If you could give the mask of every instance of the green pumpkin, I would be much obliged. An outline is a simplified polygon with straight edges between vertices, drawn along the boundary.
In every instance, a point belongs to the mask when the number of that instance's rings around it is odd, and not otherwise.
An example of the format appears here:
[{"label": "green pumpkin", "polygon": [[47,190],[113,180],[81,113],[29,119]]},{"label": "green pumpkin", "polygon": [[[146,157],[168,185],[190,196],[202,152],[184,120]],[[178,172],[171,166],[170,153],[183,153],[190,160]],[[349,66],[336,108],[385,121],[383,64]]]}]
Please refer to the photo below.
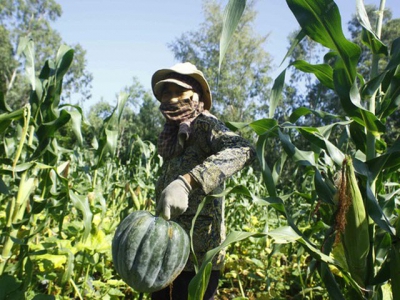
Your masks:
[{"label": "green pumpkin", "polygon": [[149,293],[160,290],[167,286],[181,273],[188,259],[190,247],[189,242],[189,237],[182,227],[172,221],[167,221],[160,217],[156,217],[147,211],[135,211],[129,215],[121,222],[116,231],[112,244],[112,252],[114,267],[123,280],[134,289],[139,292]]}]

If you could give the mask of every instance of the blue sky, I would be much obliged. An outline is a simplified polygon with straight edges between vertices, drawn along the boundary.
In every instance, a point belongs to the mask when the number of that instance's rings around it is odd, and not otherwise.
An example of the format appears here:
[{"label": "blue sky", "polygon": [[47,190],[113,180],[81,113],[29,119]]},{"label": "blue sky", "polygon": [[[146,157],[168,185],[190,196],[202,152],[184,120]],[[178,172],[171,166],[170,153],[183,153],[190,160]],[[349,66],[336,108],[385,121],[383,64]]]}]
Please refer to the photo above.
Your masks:
[{"label": "blue sky", "polygon": [[[129,0],[56,0],[62,6],[63,14],[53,25],[60,33],[64,41],[70,44],[80,43],[87,52],[88,70],[93,74],[92,91],[92,99],[85,105],[85,109],[97,102],[102,98],[107,101],[114,102],[117,94],[126,86],[130,85],[135,75],[144,87],[150,90],[150,80],[153,73],[158,69],[172,66],[176,62],[167,44],[172,42],[184,32],[197,29],[204,19],[202,8],[202,0],[149,0],[143,1]],[[279,65],[285,54],[288,46],[287,37],[289,33],[298,28],[298,24],[284,0],[258,0],[255,7],[258,12],[255,28],[256,32],[261,35],[271,34],[264,46],[267,52],[271,53],[275,67]],[[355,0],[336,0],[342,19],[343,27],[346,33],[347,27],[346,23],[355,12]],[[386,6],[392,9],[394,18],[400,18],[400,9],[399,0],[386,0]],[[380,0],[365,0],[365,4],[372,4],[379,5]],[[277,76],[279,70],[276,68],[272,76]],[[229,1],[223,0],[224,5]]]}]

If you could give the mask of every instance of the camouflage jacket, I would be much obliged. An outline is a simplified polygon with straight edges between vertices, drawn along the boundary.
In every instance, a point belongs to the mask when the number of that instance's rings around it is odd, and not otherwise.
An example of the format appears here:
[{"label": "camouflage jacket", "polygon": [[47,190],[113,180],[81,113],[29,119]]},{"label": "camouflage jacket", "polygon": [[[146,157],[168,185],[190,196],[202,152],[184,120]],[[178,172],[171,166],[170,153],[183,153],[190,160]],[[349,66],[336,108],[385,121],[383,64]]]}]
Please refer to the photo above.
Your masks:
[{"label": "camouflage jacket", "polygon": [[[185,145],[183,153],[179,156],[164,160],[159,179],[156,184],[156,198],[158,200],[163,189],[180,175],[188,173],[199,183],[200,188],[192,190],[189,196],[189,206],[186,212],[173,220],[178,223],[189,233],[192,221],[200,204],[204,197],[210,194],[217,194],[223,190],[224,181],[233,174],[252,162],[255,157],[255,151],[248,141],[228,129],[221,121],[209,114],[201,114],[191,123],[191,134]],[[225,237],[224,216],[224,202],[222,198],[207,197],[209,198],[196,220],[193,237],[194,249],[200,266],[202,262],[202,258],[207,251],[219,246]],[[222,267],[223,253],[213,261],[213,269],[217,270]],[[193,258],[191,255],[185,269],[187,271],[194,271]]]}]

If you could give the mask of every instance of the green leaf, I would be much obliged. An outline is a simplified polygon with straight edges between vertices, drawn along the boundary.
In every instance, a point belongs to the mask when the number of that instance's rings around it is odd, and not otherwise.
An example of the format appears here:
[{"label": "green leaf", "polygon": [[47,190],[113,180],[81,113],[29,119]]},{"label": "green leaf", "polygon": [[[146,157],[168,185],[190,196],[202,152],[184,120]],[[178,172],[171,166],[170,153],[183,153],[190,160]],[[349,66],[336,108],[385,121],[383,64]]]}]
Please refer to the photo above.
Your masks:
[{"label": "green leaf", "polygon": [[368,178],[371,182],[377,178],[381,174],[383,170],[388,169],[392,169],[397,170],[400,165],[400,138],[398,138],[394,144],[389,148],[387,150],[384,154],[368,161],[367,162],[368,168],[370,172],[368,174]]},{"label": "green leaf", "polygon": [[329,294],[331,299],[344,300],[346,299],[343,294],[331,271],[327,263],[322,262],[321,264],[320,271],[321,277],[324,283]]},{"label": "green leaf", "polygon": [[291,123],[295,123],[299,118],[305,116],[309,114],[312,114],[320,118],[323,118],[328,117],[334,119],[341,119],[342,117],[338,115],[335,115],[321,111],[313,110],[306,107],[299,107],[293,111],[289,118],[289,120]]},{"label": "green leaf", "polygon": [[316,64],[314,65],[307,62],[303,60],[296,60],[290,65],[292,65],[299,70],[306,73],[310,73],[314,74],[321,83],[322,84],[327,87],[331,89],[334,89],[333,77],[333,70],[331,66],[327,64]]},{"label": "green leaf", "polygon": [[74,50],[69,47],[70,46],[63,45],[59,47],[56,57],[56,63],[55,61],[56,67],[56,72],[55,76],[57,81],[61,81],[63,77],[66,73],[70,67],[72,63],[74,54]]},{"label": "green leaf", "polygon": [[332,190],[325,182],[322,177],[320,172],[316,168],[315,172],[314,177],[315,188],[318,196],[323,202],[334,205],[333,198],[335,191]]},{"label": "green leaf", "polygon": [[51,141],[51,138],[53,138],[55,133],[63,126],[69,122],[71,116],[66,110],[61,110],[60,114],[58,118],[51,122],[45,123],[40,126],[36,132],[39,142],[38,146],[32,156],[32,160],[34,157],[35,159],[42,155]]},{"label": "green leaf", "polygon": [[354,81],[351,87],[346,86],[347,84],[344,79],[344,72],[343,68],[336,68],[334,72],[334,77],[335,87],[340,97],[341,103],[344,109],[354,121],[367,128],[373,135],[377,136],[385,132],[386,129],[384,124],[372,113],[368,110],[364,109],[361,103],[361,96],[360,96],[356,81]]},{"label": "green leaf", "polygon": [[397,111],[400,105],[400,68],[398,67],[395,72],[388,72],[387,75],[391,75],[390,79],[390,83],[386,92],[384,96],[384,98],[381,105],[381,109],[380,113],[383,118],[385,118],[392,114],[393,112]]},{"label": "green leaf", "polygon": [[369,185],[367,185],[366,190],[366,198],[367,200],[366,207],[368,214],[380,228],[392,235],[395,235],[396,231],[386,216],[383,212]]},{"label": "green leaf", "polygon": [[9,112],[1,114],[0,115],[0,132],[5,132],[13,120],[17,120],[23,118],[25,114],[25,107],[23,107],[16,110]]},{"label": "green leaf", "polygon": [[65,266],[65,270],[62,276],[61,280],[61,284],[64,285],[71,279],[73,272],[75,256],[74,255],[69,248],[60,248],[58,252],[58,254],[62,254],[66,256],[67,260]]},{"label": "green leaf", "polygon": [[274,132],[272,131],[277,128],[278,124],[276,120],[274,119],[259,119],[261,120],[257,120],[248,124],[254,131],[257,135],[263,135],[270,132]]},{"label": "green leaf", "polygon": [[0,193],[4,194],[5,195],[9,195],[9,190],[7,186],[1,177],[0,178]]},{"label": "green leaf", "polygon": [[269,118],[273,118],[276,108],[282,96],[282,92],[285,80],[286,68],[285,70],[281,72],[279,76],[274,80],[274,83],[271,92],[270,102],[269,109]]},{"label": "green leaf", "polygon": [[5,99],[4,95],[2,91],[0,91],[0,110],[2,110],[8,112],[12,112],[12,110],[5,100]]},{"label": "green leaf", "polygon": [[300,165],[311,166],[315,166],[316,162],[315,161],[315,157],[314,152],[310,151],[303,151],[298,149],[290,140],[289,136],[283,133],[279,130],[279,137],[282,143],[282,145],[285,151],[288,155],[290,157],[297,163]]},{"label": "green leaf", "polygon": [[91,230],[92,224],[92,219],[93,215],[90,209],[90,206],[87,197],[80,195],[76,194],[73,190],[69,190],[69,198],[76,209],[78,209],[82,214],[84,226],[84,231],[82,240],[85,241],[89,236]]},{"label": "green leaf", "polygon": [[275,186],[278,184],[278,181],[284,167],[285,161],[286,163],[287,156],[285,152],[283,152],[278,158],[275,164],[274,165],[272,172],[272,179]]},{"label": "green leaf", "polygon": [[[210,276],[212,269],[212,264],[210,261],[199,273],[195,274],[197,275],[190,281],[188,289],[189,291],[188,299],[191,300],[203,299],[205,292],[207,289],[208,284]],[[197,274],[199,275],[198,277]]]},{"label": "green leaf", "polygon": [[84,144],[83,143],[83,139],[81,130],[81,126],[83,117],[83,112],[81,108],[77,106],[70,106],[77,109],[75,110],[65,110],[70,116],[72,123],[72,129],[74,133],[77,138],[80,145]]},{"label": "green leaf", "polygon": [[22,281],[18,280],[15,276],[9,275],[5,273],[0,276],[0,299],[12,299],[8,297],[12,297],[13,292],[17,292],[21,287],[22,285]]},{"label": "green leaf", "polygon": [[304,38],[306,36],[306,32],[302,29],[301,29],[293,40],[293,41],[289,49],[279,66],[281,66],[286,59],[291,56],[294,50],[297,46]]},{"label": "green leaf", "polygon": [[220,42],[219,70],[219,74],[221,69],[222,63],[230,42],[236,29],[245,8],[246,4],[246,0],[230,0],[225,9],[223,19],[223,25]]},{"label": "green leaf", "polygon": [[263,135],[258,138],[258,140],[256,146],[256,151],[258,159],[260,163],[261,170],[263,177],[264,183],[266,186],[269,195],[274,197],[277,195],[275,185],[273,179],[271,170],[268,165],[265,158],[266,157],[265,153],[266,143],[268,137],[267,135]]},{"label": "green leaf", "polygon": [[287,0],[288,5],[302,28],[310,38],[324,46],[338,53],[344,62],[345,70],[345,77],[350,84],[355,80],[357,72],[356,73],[356,68],[361,51],[359,47],[345,38],[341,25],[341,17],[337,6],[333,0]]},{"label": "green leaf", "polygon": [[35,61],[35,53],[34,44],[33,40],[26,37],[22,37],[21,36],[20,41],[18,48],[18,53],[22,52],[26,60],[25,64],[26,74],[28,78],[31,85],[31,88],[34,92],[36,88]]},{"label": "green leaf", "polygon": [[393,70],[397,68],[400,64],[400,37],[397,37],[392,43],[390,54],[390,59],[388,65],[387,64],[386,70]]},{"label": "green leaf", "polygon": [[400,284],[396,284],[400,282],[400,244],[398,239],[392,246],[389,253],[390,259],[390,276],[392,284],[392,289],[393,299],[398,299],[400,296]]},{"label": "green leaf", "polygon": [[248,126],[250,124],[246,122],[232,122],[228,121],[225,123],[229,129],[233,131],[240,130]]},{"label": "green leaf", "polygon": [[364,2],[363,0],[356,0],[356,10],[357,18],[363,28],[362,31],[361,39],[364,45],[371,49],[374,54],[381,54],[388,55],[388,51],[387,47],[383,43],[377,36],[373,30],[369,21],[367,13],[365,9]]}]

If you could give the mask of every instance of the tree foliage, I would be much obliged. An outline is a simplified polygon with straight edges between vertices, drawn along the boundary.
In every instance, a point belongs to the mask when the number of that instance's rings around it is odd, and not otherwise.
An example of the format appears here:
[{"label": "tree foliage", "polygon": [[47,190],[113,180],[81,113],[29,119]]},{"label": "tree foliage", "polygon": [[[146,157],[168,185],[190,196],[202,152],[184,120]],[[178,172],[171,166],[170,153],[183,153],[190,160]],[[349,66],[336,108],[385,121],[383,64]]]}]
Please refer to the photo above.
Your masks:
[{"label": "tree foliage", "polygon": [[[0,0],[0,49],[4,58],[0,80],[0,86],[8,101],[11,106],[19,107],[28,101],[30,87],[24,79],[22,73],[24,62],[21,58],[18,52],[18,46],[19,42],[22,37],[27,37],[31,39],[35,42],[35,50],[36,72],[40,72],[40,68],[49,57],[54,58],[56,54],[54,49],[58,49],[63,43],[62,38],[58,32],[52,28],[51,23],[57,20],[62,14],[61,6],[55,0]],[[78,44],[71,46],[75,52],[74,60],[71,67],[66,75],[63,88],[64,92],[62,96],[62,101],[73,101],[73,99],[83,102],[91,97],[90,92],[92,76],[86,68],[85,50]]]},{"label": "tree foliage", "polygon": [[249,2],[243,15],[224,59],[224,63],[218,75],[219,57],[219,45],[222,28],[223,15],[224,11],[220,3],[212,0],[203,3],[203,10],[205,21],[200,25],[198,30],[183,33],[183,34],[169,45],[176,59],[180,61],[190,61],[202,70],[211,87],[213,98],[213,112],[225,121],[248,121],[256,116],[265,115],[269,90],[268,86],[272,83],[269,74],[271,67],[271,60],[269,54],[262,48],[268,36],[258,36],[252,28],[257,14],[254,8],[255,1]]}]

